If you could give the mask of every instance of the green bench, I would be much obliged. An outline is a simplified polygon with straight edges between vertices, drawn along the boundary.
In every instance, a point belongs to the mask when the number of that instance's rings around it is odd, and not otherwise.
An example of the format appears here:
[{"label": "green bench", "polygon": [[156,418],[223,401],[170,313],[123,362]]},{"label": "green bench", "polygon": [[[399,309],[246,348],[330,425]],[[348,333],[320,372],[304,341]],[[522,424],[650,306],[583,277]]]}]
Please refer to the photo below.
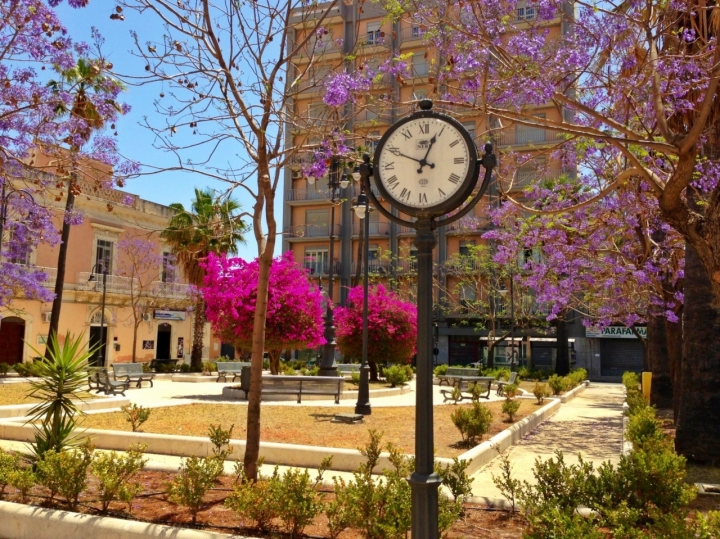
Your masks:
[{"label": "green bench", "polygon": [[143,365],[140,363],[117,363],[119,364],[112,364],[114,377],[115,381],[122,380],[130,382],[136,382],[136,387],[140,388],[143,381],[150,383],[150,387],[153,387],[153,380],[155,375],[151,373],[145,373],[143,370]]},{"label": "green bench", "polygon": [[103,392],[107,395],[115,395],[119,393],[123,396],[125,396],[124,392],[129,388],[130,382],[129,380],[119,381],[111,380],[107,370],[105,369],[101,369],[90,373],[88,380],[90,391],[94,390],[98,393]]},{"label": "green bench", "polygon": [[455,380],[459,378],[470,377],[478,377],[479,373],[479,369],[474,368],[449,367],[445,375],[438,375],[439,385],[443,385],[444,382],[448,385],[455,385]]},{"label": "green bench", "polygon": [[241,375],[242,367],[250,367],[251,363],[249,362],[216,362],[217,367],[218,377],[216,381],[220,382],[221,377],[226,383],[228,375],[233,375],[232,382]]}]

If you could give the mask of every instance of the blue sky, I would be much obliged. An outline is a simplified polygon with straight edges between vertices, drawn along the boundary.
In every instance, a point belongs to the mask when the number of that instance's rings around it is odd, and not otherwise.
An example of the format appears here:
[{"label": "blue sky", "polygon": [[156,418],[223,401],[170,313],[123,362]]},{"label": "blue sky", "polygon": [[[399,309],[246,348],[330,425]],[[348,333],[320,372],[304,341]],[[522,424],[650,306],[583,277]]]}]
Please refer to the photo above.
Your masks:
[{"label": "blue sky", "polygon": [[[150,14],[140,15],[128,10],[124,11],[125,21],[110,20],[110,15],[115,12],[115,3],[107,0],[90,1],[87,7],[73,10],[64,3],[57,9],[59,16],[75,40],[91,42],[91,27],[96,27],[106,40],[102,50],[107,60],[113,63],[115,71],[120,74],[145,75],[144,62],[129,53],[135,47],[130,34],[131,29],[137,31],[141,43],[148,39],[159,40],[164,32],[156,17]],[[118,141],[121,155],[136,161],[156,166],[173,165],[173,157],[153,147],[154,135],[140,124],[146,116],[151,123],[161,121],[154,109],[153,102],[159,98],[160,86],[152,84],[145,86],[129,86],[120,99],[132,106],[132,111],[117,122]],[[188,207],[193,197],[195,187],[210,187],[223,192],[227,185],[196,174],[176,172],[165,172],[159,174],[130,180],[124,190],[138,195],[145,199],[164,204],[179,202]],[[247,234],[247,244],[239,246],[239,256],[247,259],[257,257],[257,248],[252,234]],[[238,189],[234,197],[239,200],[245,210],[249,210],[253,200]],[[276,199],[276,216],[282,218],[282,192]],[[276,254],[280,253],[282,241],[277,241]],[[283,223],[278,222],[279,229]]]}]

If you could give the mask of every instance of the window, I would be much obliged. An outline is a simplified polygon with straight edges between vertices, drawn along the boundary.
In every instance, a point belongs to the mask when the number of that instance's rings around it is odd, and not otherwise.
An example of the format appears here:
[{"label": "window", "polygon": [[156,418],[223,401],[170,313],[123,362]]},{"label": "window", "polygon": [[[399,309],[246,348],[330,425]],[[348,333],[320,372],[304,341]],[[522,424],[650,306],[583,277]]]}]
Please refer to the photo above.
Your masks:
[{"label": "window", "polygon": [[113,249],[113,242],[109,240],[99,239],[97,240],[96,255],[95,259],[98,266],[96,270],[98,273],[105,272],[109,274],[112,273]]},{"label": "window", "polygon": [[541,172],[546,166],[546,156],[538,156],[533,160],[524,164],[517,169],[516,178],[513,188],[523,188],[536,181],[542,175]]},{"label": "window", "polygon": [[537,14],[537,10],[536,6],[530,5],[521,6],[523,7],[518,6],[516,11],[518,20],[532,20],[536,18]]},{"label": "window", "polygon": [[476,290],[474,286],[470,284],[462,284],[459,291],[460,299],[460,303],[462,307],[462,312],[467,313],[469,309],[473,304],[476,300],[477,296]]},{"label": "window", "polygon": [[325,118],[328,110],[326,105],[322,102],[317,102],[308,104],[308,118],[311,120],[317,120]]},{"label": "window", "polygon": [[162,271],[161,278],[162,282],[168,283],[175,282],[175,267],[176,262],[175,257],[172,253],[168,252],[163,252],[162,259]]},{"label": "window", "polygon": [[[541,142],[545,142],[545,129],[541,127],[528,126],[522,125],[517,125],[516,132],[516,144],[521,144]],[[543,113],[539,114],[535,114],[534,116],[539,119],[545,119],[546,115]]]},{"label": "window", "polygon": [[476,244],[475,240],[464,240],[460,242],[459,254],[465,257],[470,256],[472,249]]},{"label": "window", "polygon": [[420,26],[414,25],[413,25],[411,29],[411,34],[412,38],[420,38],[424,37],[425,31]]},{"label": "window", "polygon": [[[4,251],[7,257],[9,263],[21,265],[30,265],[30,258],[31,250],[25,242],[18,242],[13,253],[9,253],[9,247]],[[7,244],[12,245],[16,235],[14,227],[20,227],[24,225],[18,223],[13,223],[7,234]]]},{"label": "window", "polygon": [[414,54],[412,58],[413,67],[413,71],[415,76],[426,76],[428,73],[428,65],[426,59],[420,54]]},{"label": "window", "polygon": [[413,90],[413,100],[418,100],[418,101],[426,98],[427,96],[427,90],[425,89],[416,89],[418,90]]},{"label": "window", "polygon": [[381,33],[380,29],[381,23],[378,22],[374,23],[367,23],[366,32],[366,44],[371,45],[375,45],[381,43]]},{"label": "window", "polygon": [[310,275],[328,274],[328,249],[308,248],[305,251],[304,264],[304,268],[308,271]]},{"label": "window", "polygon": [[462,123],[463,127],[467,130],[472,140],[475,141],[475,130],[476,126],[474,121],[470,122],[464,122]]},{"label": "window", "polygon": [[326,208],[321,210],[306,210],[305,215],[306,235],[311,237],[328,236],[329,232],[329,228],[328,224],[329,218],[329,212]]}]

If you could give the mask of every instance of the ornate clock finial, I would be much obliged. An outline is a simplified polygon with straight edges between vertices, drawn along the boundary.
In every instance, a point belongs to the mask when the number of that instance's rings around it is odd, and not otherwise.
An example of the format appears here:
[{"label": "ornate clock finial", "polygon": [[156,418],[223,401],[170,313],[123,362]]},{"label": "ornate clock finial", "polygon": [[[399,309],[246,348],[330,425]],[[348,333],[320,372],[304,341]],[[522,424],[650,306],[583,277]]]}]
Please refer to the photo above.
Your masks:
[{"label": "ornate clock finial", "polygon": [[433,106],[433,104],[432,100],[428,99],[422,99],[419,103],[419,108],[422,110],[431,110]]}]

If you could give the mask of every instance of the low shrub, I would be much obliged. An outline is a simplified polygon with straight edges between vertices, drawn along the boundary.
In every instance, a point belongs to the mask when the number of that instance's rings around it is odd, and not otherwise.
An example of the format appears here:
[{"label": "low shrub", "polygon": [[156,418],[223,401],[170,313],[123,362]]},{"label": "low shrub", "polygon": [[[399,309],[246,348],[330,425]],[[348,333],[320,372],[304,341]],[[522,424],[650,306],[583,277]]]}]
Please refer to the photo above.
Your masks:
[{"label": "low shrub", "polygon": [[233,492],[224,502],[225,506],[245,517],[254,520],[258,529],[264,532],[269,531],[273,520],[279,516],[279,498],[280,494],[278,469],[276,465],[272,476],[268,477],[259,476],[257,480],[253,482],[244,477],[241,483],[236,485]]},{"label": "low shrub", "polygon": [[634,447],[640,448],[647,442],[659,441],[665,438],[659,422],[655,417],[655,408],[648,406],[637,409],[629,418],[626,434],[628,440],[633,443]]},{"label": "low shrub", "polygon": [[138,432],[141,425],[148,420],[152,410],[143,407],[143,406],[133,403],[121,407],[121,411],[125,414],[126,421],[131,424],[132,432]]},{"label": "low shrub", "polygon": [[178,365],[179,369],[179,372],[183,373],[187,373],[191,372],[191,365],[190,365],[186,363],[182,363]]},{"label": "low shrub", "polygon": [[449,367],[447,364],[443,364],[435,367],[433,371],[434,375],[437,377],[446,375]]},{"label": "low shrub", "polygon": [[628,406],[627,415],[631,416],[636,414],[645,408],[651,407],[649,401],[641,391],[637,390],[632,391],[628,391],[626,397],[626,402]]},{"label": "low shrub", "polygon": [[6,487],[9,483],[9,474],[18,468],[19,462],[19,457],[0,449],[0,498],[2,498]]},{"label": "low shrub", "polygon": [[0,363],[0,376],[6,376],[9,371],[11,367],[11,365],[7,363]]},{"label": "low shrub", "polygon": [[360,381],[360,373],[358,372],[351,372],[350,381],[354,384],[359,385]]},{"label": "low shrub", "polygon": [[521,392],[519,386],[516,384],[508,384],[503,387],[503,395],[508,399],[512,399],[518,396]]},{"label": "low shrub", "polygon": [[565,390],[566,386],[566,382],[565,378],[560,376],[554,373],[548,380],[548,385],[551,389],[554,395],[558,395]]},{"label": "low shrub", "polygon": [[436,473],[440,476],[442,483],[451,493],[456,501],[461,501],[472,494],[472,484],[474,479],[467,474],[467,469],[471,461],[464,460],[460,460],[456,456],[453,460],[452,465],[443,466],[436,461],[434,468]]},{"label": "low shrub", "polygon": [[25,377],[36,377],[40,375],[39,372],[40,365],[38,365],[34,362],[27,363],[17,363],[12,366],[13,370],[20,376]]},{"label": "low shrub", "polygon": [[132,506],[132,501],[142,489],[139,483],[132,481],[136,474],[143,470],[147,461],[143,459],[143,453],[147,446],[141,445],[132,445],[128,451],[122,454],[112,451],[102,453],[95,457],[91,465],[91,471],[99,482],[100,500],[103,512],[107,512],[111,502],[117,499],[127,504],[130,510]]},{"label": "low shrub", "polygon": [[208,436],[212,445],[213,456],[223,463],[234,450],[234,449],[229,446],[231,440],[232,432],[234,428],[234,424],[232,424],[228,430],[223,429],[219,423],[217,426],[210,424],[209,429]]},{"label": "low shrub", "polygon": [[60,494],[67,502],[71,510],[76,510],[79,496],[87,487],[87,473],[93,461],[94,455],[94,447],[87,442],[76,449],[68,449],[58,452],[51,450],[44,453],[42,459],[37,461],[36,465],[39,483],[51,490],[51,495]]},{"label": "low shrub", "polygon": [[[492,481],[502,494],[511,504],[511,512],[515,513],[517,499],[523,485],[521,481],[513,478],[511,464],[507,454],[499,454],[500,468],[500,475],[491,474]],[[499,452],[498,446],[493,447]]]},{"label": "low shrub", "polygon": [[23,467],[21,468],[17,468],[9,473],[8,477],[8,481],[10,485],[19,491],[22,503],[27,503],[27,493],[38,483],[37,478],[31,467]]},{"label": "low shrub", "polygon": [[331,464],[332,456],[322,462],[315,479],[311,480],[308,471],[292,468],[285,472],[280,479],[279,491],[276,500],[278,508],[278,517],[284,522],[284,531],[294,538],[299,536],[323,509],[323,495],[318,489],[325,471]]},{"label": "low shrub", "polygon": [[508,415],[510,423],[514,421],[514,416],[519,409],[521,403],[517,400],[513,399],[506,399],[503,403],[502,408],[502,412]]},{"label": "low shrub", "polygon": [[491,368],[480,369],[481,376],[491,376],[498,380],[509,380],[511,373],[510,369],[502,367],[497,367]]},{"label": "low shrub", "polygon": [[481,397],[488,392],[487,385],[476,383],[469,386],[468,390],[471,396],[473,402],[478,402]]},{"label": "low shrub", "polygon": [[413,378],[412,368],[408,365],[403,365],[395,364],[384,369],[384,376],[387,382],[391,384],[391,387],[394,387],[403,385]]},{"label": "low shrub", "polygon": [[536,382],[535,387],[534,385],[533,393],[537,400],[538,404],[542,404],[545,398],[549,397],[553,394],[547,384]]},{"label": "low shrub", "polygon": [[640,389],[640,378],[637,373],[631,372],[624,372],[622,378],[622,382],[625,387],[627,391],[636,391]]},{"label": "low shrub", "polygon": [[481,403],[474,402],[470,408],[460,408],[454,411],[451,415],[451,419],[460,432],[465,445],[473,445],[478,437],[482,438],[488,431],[493,419],[491,411]]},{"label": "low shrub", "polygon": [[196,523],[198,510],[202,507],[204,497],[208,490],[213,486],[223,470],[223,463],[214,457],[193,457],[183,459],[180,469],[173,482],[168,485],[168,491],[169,499],[175,503],[188,507],[191,513],[192,525]]},{"label": "low shrub", "polygon": [[217,366],[216,362],[209,361],[207,362],[202,362],[202,372],[205,373],[210,373],[217,372]]}]

